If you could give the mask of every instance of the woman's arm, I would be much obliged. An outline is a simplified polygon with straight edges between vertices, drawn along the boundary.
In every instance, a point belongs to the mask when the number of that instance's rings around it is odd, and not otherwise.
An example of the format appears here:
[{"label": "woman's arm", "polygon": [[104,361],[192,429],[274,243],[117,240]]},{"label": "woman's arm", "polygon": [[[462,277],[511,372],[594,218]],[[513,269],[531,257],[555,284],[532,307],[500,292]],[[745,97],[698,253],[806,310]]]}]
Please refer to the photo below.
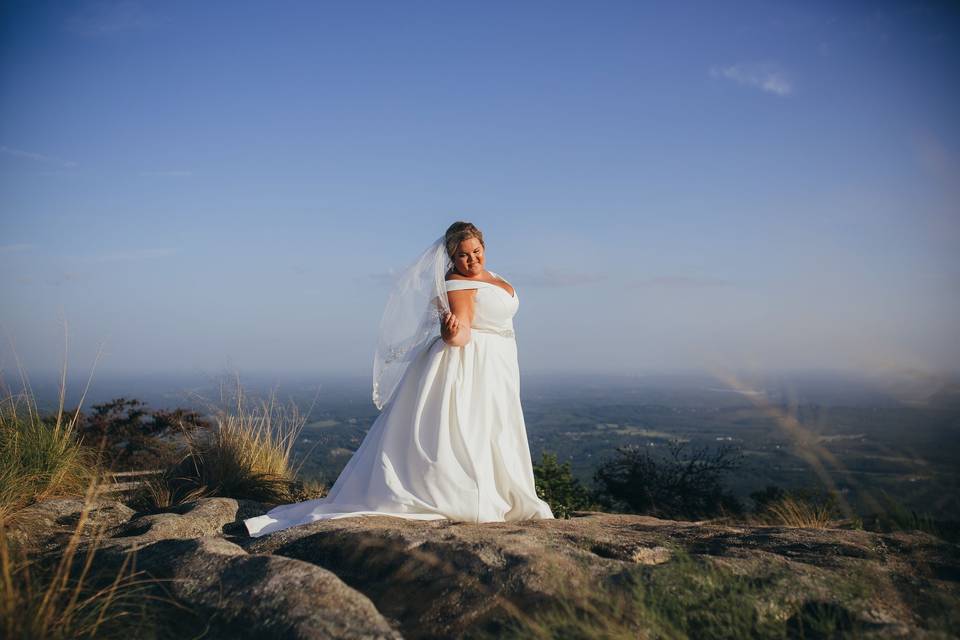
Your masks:
[{"label": "woman's arm", "polygon": [[469,343],[471,335],[470,331],[474,313],[474,297],[477,289],[466,289],[447,292],[451,313],[441,325],[441,334],[444,341],[451,346],[463,346]]}]

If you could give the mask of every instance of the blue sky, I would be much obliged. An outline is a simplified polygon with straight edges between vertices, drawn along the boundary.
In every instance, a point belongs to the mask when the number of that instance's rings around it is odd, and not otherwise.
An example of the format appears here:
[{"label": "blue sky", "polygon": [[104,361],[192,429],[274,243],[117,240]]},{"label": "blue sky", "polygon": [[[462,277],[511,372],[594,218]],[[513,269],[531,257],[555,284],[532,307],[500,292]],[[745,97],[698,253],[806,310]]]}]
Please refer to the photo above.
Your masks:
[{"label": "blue sky", "polygon": [[[960,369],[960,142],[958,84],[960,13],[948,4],[765,2],[752,3],[166,2],[22,2],[0,3],[0,324],[29,371],[58,369],[67,321],[72,369],[87,369],[102,344],[101,371],[188,371],[369,372],[389,271],[409,261],[456,219],[472,220],[486,233],[488,266],[514,282],[522,304],[516,320],[522,370],[622,373],[716,368],[898,370],[940,371]],[[5,343],[0,368],[13,370],[13,355]]]}]

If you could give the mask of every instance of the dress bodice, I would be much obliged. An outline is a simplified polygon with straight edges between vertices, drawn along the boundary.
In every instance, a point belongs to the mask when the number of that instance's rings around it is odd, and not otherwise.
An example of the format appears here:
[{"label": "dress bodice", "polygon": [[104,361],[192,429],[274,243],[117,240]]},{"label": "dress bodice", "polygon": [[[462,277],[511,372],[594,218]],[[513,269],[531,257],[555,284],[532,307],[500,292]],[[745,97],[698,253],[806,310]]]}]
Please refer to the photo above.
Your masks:
[{"label": "dress bodice", "polygon": [[[513,331],[513,317],[520,306],[515,287],[513,297],[501,286],[483,281],[454,279],[445,281],[447,291],[470,289],[477,289],[476,293],[472,329],[512,335]],[[490,271],[493,276],[508,284],[512,284],[494,272]]]}]

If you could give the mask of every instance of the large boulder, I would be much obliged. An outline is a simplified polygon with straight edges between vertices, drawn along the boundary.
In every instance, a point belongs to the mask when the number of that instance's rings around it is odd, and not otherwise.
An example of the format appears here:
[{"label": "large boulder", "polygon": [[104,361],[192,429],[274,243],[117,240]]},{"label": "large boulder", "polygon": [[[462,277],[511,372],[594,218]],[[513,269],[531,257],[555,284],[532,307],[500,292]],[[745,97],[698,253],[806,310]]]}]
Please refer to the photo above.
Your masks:
[{"label": "large boulder", "polygon": [[235,499],[219,498],[206,498],[178,506],[167,512],[141,516],[127,522],[116,530],[107,542],[108,546],[138,547],[156,541],[172,539],[187,539],[222,534],[225,527],[237,521],[239,505]]},{"label": "large boulder", "polygon": [[3,525],[7,538],[15,545],[29,553],[51,551],[60,547],[77,532],[83,538],[105,535],[110,536],[135,515],[133,510],[120,502],[102,498],[86,501],[72,496],[45,500],[15,512]]},{"label": "large boulder", "polygon": [[152,543],[145,547],[124,550],[114,549],[113,553],[135,553],[137,570],[158,581],[177,602],[187,606],[192,615],[204,619],[208,638],[271,638],[297,640],[357,639],[370,640],[397,640],[401,637],[389,625],[366,596],[347,586],[333,573],[312,564],[279,556],[249,555],[240,547],[219,537],[202,537],[194,539],[170,539]]}]

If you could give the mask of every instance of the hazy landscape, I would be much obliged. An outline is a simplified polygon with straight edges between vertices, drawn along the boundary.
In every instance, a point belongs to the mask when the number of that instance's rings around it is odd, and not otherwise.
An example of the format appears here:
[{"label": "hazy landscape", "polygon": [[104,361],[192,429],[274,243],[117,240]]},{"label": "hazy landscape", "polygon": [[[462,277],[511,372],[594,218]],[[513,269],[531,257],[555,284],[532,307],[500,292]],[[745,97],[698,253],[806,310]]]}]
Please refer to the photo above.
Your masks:
[{"label": "hazy landscape", "polygon": [[[671,439],[714,448],[726,444],[743,452],[742,468],[725,479],[734,494],[743,499],[771,484],[785,488],[835,489],[855,513],[868,514],[888,507],[891,499],[908,509],[942,520],[953,520],[960,506],[960,388],[955,378],[941,379],[809,372],[765,375],[689,374],[632,376],[572,376],[533,374],[522,377],[522,398],[530,446],[534,461],[546,450],[571,463],[573,474],[589,487],[596,466],[622,446],[639,445],[660,453]],[[371,403],[367,377],[318,378],[241,374],[240,383],[250,396],[267,397],[272,391],[279,403],[293,403],[308,416],[294,452],[302,477],[332,484],[379,413]],[[169,375],[94,375],[85,407],[119,397],[138,398],[153,408],[193,408],[204,412],[219,404],[221,393],[236,385],[236,377],[205,375],[183,376]],[[48,376],[32,381],[40,403],[52,407],[56,397],[56,380]],[[69,382],[68,406],[74,406],[85,381],[78,378]]]}]

